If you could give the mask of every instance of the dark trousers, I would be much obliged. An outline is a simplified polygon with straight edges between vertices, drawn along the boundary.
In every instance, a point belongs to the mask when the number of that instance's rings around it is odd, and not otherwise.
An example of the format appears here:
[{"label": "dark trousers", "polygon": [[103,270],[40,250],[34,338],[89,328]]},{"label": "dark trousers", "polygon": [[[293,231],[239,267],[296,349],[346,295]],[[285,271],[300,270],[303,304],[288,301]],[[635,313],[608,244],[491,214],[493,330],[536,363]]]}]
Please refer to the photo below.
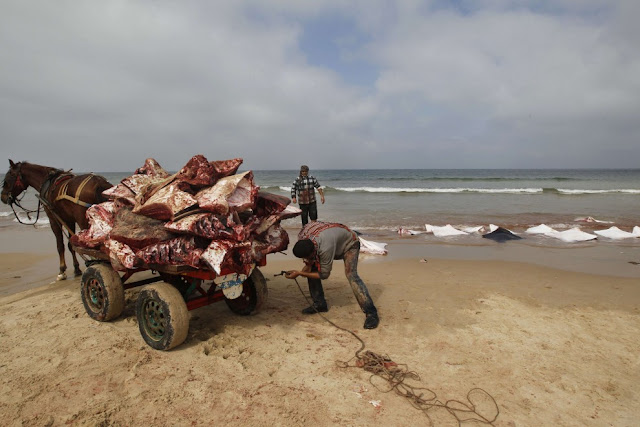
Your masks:
[{"label": "dark trousers", "polygon": [[303,227],[308,223],[309,218],[314,221],[317,220],[318,215],[317,212],[317,206],[316,202],[308,204],[301,204],[299,205],[302,212],[301,217]]},{"label": "dark trousers", "polygon": [[[361,309],[366,314],[377,314],[377,310],[369,294],[366,286],[357,273],[357,267],[360,248],[359,240],[355,245],[344,254],[345,274]],[[321,279],[314,279],[308,278],[308,284],[313,303],[316,307],[326,305],[322,283]],[[318,271],[315,263],[310,271]]]}]

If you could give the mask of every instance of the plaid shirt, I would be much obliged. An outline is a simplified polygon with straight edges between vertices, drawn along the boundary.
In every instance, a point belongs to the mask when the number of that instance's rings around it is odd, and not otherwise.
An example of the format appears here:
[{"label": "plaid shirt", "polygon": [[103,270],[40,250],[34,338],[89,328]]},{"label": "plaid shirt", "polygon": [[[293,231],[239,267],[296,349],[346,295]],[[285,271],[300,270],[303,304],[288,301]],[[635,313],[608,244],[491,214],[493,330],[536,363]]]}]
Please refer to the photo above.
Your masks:
[{"label": "plaid shirt", "polygon": [[314,188],[318,188],[321,186],[318,182],[315,177],[311,176],[298,176],[292,185],[291,192],[291,198],[295,198],[297,193],[297,200],[299,204],[310,204],[316,202],[315,192]]}]

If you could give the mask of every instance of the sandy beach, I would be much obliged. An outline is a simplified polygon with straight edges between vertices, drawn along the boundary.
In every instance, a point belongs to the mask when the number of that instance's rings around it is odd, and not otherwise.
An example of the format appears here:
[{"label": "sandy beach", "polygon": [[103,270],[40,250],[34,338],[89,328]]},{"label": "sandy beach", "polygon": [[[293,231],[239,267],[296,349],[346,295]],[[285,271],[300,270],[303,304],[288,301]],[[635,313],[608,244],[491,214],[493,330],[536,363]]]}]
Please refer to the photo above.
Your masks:
[{"label": "sandy beach", "polygon": [[[0,230],[0,416],[6,426],[113,425],[351,426],[458,425],[451,412],[433,403],[455,401],[476,405],[476,413],[500,426],[636,426],[640,409],[640,266],[629,263],[640,260],[638,248],[603,246],[564,250],[506,244],[480,247],[420,244],[406,238],[390,242],[388,256],[361,256],[359,271],[379,309],[381,324],[377,330],[362,330],[363,318],[339,263],[324,288],[330,308],[325,318],[342,328],[355,332],[370,351],[417,375],[406,380],[428,405],[419,408],[390,388],[390,383],[355,364],[354,355],[361,345],[357,338],[317,315],[303,316],[299,311],[307,305],[295,282],[273,274],[301,266],[292,255],[272,255],[261,270],[268,281],[269,297],[265,308],[255,316],[236,316],[222,302],[191,311],[189,335],[183,344],[168,352],[152,350],[141,338],[135,316],[135,301],[139,288],[126,291],[126,307],[119,319],[103,323],[92,320],[85,312],[79,292],[79,278],[54,283],[58,262],[49,230]],[[453,411],[462,419],[477,415]],[[449,408],[461,408],[460,403],[448,403]],[[299,282],[306,294],[306,282]]]}]

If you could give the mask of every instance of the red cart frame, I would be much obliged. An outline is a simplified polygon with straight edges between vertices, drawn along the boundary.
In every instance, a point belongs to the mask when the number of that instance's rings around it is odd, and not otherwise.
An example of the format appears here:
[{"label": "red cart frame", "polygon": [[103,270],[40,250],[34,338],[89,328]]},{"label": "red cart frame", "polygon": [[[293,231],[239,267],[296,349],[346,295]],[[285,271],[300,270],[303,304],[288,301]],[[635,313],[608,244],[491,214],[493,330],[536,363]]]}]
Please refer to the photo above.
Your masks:
[{"label": "red cart frame", "polygon": [[[124,308],[124,290],[144,286],[137,299],[136,312],[140,332],[147,344],[158,350],[168,350],[180,344],[186,339],[189,320],[188,311],[224,300],[233,312],[240,315],[255,314],[265,304],[268,292],[265,279],[257,267],[266,265],[266,258],[256,265],[248,276],[240,275],[235,271],[223,269],[220,274],[208,269],[199,269],[184,265],[146,265],[140,268],[124,270],[122,275],[113,269],[108,255],[100,250],[75,246],[74,250],[84,258],[87,266],[81,280],[81,293],[84,306],[89,316],[98,321],[108,321],[119,317]],[[135,273],[151,271],[159,275],[136,281],[128,282]],[[212,282],[217,278],[235,274],[236,278],[220,284]],[[203,285],[203,281],[212,281],[207,290]],[[225,289],[230,296],[225,295]]]}]

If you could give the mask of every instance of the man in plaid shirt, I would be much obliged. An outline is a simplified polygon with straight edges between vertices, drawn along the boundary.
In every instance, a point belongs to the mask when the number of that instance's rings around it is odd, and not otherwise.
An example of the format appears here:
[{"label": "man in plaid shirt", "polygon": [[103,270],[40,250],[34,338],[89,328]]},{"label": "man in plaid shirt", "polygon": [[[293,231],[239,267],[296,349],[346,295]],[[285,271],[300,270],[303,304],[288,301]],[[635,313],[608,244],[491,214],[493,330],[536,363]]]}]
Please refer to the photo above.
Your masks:
[{"label": "man in plaid shirt", "polygon": [[291,190],[291,196],[293,204],[298,203],[302,211],[301,218],[303,227],[307,224],[310,216],[312,221],[317,220],[317,207],[315,193],[315,189],[317,189],[321,197],[322,205],[325,201],[323,191],[315,177],[308,175],[309,167],[305,165],[302,165],[300,171],[300,176],[293,182]]}]

